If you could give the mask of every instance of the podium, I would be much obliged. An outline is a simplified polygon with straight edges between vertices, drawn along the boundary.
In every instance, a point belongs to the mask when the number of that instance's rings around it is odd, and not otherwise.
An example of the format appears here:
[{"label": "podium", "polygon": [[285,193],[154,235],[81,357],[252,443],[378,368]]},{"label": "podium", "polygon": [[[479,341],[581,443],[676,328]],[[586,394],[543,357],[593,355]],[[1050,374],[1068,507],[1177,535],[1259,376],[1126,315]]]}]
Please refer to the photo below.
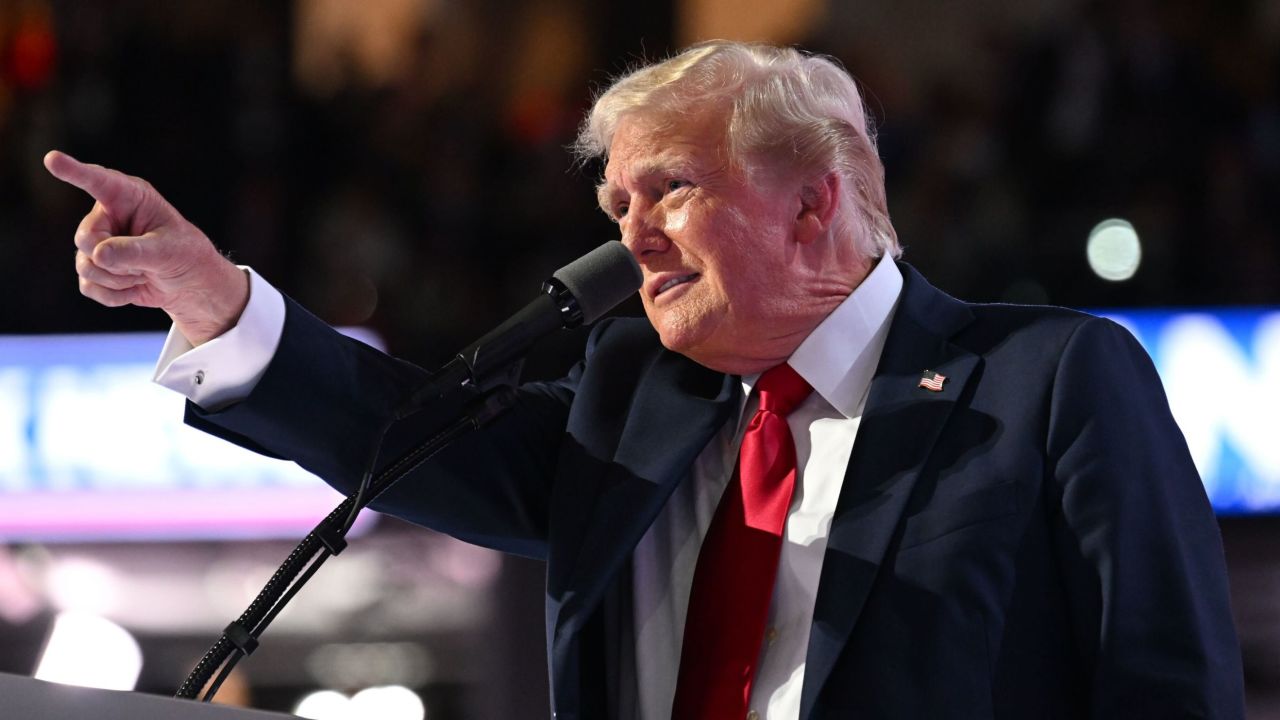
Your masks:
[{"label": "podium", "polygon": [[277,713],[242,709],[130,692],[95,689],[57,684],[20,676],[0,673],[0,717],[11,720],[282,720],[296,716]]}]

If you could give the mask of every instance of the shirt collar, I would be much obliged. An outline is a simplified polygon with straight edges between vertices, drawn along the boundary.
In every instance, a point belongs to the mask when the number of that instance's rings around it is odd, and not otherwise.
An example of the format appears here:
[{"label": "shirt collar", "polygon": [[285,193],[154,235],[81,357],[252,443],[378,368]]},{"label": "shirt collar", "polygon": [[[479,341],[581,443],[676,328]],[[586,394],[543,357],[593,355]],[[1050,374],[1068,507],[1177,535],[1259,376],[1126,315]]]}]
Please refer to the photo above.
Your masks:
[{"label": "shirt collar", "polygon": [[[843,302],[818,325],[793,353],[788,362],[813,388],[816,393],[848,419],[861,416],[863,404],[887,337],[890,322],[903,286],[903,277],[892,258],[885,256]],[[748,395],[759,374],[743,378],[744,398]]]}]

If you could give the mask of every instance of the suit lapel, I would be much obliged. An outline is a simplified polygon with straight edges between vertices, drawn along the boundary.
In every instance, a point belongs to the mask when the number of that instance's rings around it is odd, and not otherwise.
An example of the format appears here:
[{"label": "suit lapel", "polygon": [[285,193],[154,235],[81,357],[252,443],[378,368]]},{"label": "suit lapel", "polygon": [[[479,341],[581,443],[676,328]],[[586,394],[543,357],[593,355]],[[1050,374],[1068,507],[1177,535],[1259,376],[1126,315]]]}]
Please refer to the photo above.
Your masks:
[{"label": "suit lapel", "polygon": [[640,381],[633,404],[606,477],[600,478],[593,508],[584,508],[590,517],[557,619],[557,641],[570,637],[600,601],[603,593],[699,454],[727,420],[740,391],[738,379],[702,367],[675,353],[663,351]]},{"label": "suit lapel", "polygon": [[[948,339],[973,318],[966,306],[935,289],[909,266],[901,265],[905,285],[869,394],[831,526],[814,610],[801,701],[801,719],[810,717],[818,697],[861,612],[917,478],[969,378],[980,358],[949,343]],[[940,393],[918,387],[926,368],[947,377]]]}]

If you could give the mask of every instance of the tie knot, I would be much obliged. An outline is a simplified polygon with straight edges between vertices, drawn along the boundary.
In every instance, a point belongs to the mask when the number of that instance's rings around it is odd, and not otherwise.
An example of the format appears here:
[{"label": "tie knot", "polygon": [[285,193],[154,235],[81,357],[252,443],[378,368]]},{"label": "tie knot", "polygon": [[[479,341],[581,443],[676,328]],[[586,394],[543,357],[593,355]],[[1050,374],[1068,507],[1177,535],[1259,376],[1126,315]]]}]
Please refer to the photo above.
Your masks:
[{"label": "tie knot", "polygon": [[784,417],[788,415],[812,392],[812,387],[788,364],[784,363],[768,370],[762,374],[756,385],[760,400],[760,409],[769,411]]}]

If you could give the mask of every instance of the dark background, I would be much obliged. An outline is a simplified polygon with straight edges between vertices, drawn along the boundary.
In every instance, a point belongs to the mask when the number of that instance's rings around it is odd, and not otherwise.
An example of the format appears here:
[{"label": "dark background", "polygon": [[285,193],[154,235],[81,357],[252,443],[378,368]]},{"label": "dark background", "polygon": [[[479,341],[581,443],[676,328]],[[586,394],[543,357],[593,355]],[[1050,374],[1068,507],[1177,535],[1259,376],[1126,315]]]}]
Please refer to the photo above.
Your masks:
[{"label": "dark background", "polygon": [[[697,0],[610,4],[575,0],[405,0],[260,2],[255,0],[0,0],[0,334],[167,329],[163,313],[142,309],[104,310],[77,294],[71,237],[90,200],[47,176],[39,160],[52,147],[148,179],[223,250],[332,323],[375,327],[394,353],[432,367],[524,303],[553,269],[617,233],[593,205],[598,166],[575,167],[566,149],[594,90],[641,58],[655,59],[693,40],[723,36],[797,44],[839,58],[862,83],[878,128],[892,217],[910,261],[943,290],[965,299],[1104,307],[1280,305],[1280,3],[1258,1],[974,2],[807,0],[768,3]],[[429,717],[541,716],[544,689],[537,566],[508,560],[492,589],[492,620],[455,637],[424,627],[414,641],[467,651],[484,642],[508,681],[469,692],[479,676],[462,672],[443,686],[422,685],[441,699]],[[1280,717],[1280,553],[1273,518],[1227,519],[1223,521],[1254,717]],[[1111,216],[1129,219],[1142,237],[1143,264],[1130,282],[1106,282],[1089,271],[1083,245],[1091,227]],[[309,679],[272,675],[253,659],[245,667],[261,707],[288,708]],[[527,375],[546,378],[563,370],[580,348],[581,333],[544,345],[531,360]],[[0,668],[20,673],[30,642],[0,642]],[[43,629],[15,623],[5,638],[38,638]],[[167,676],[144,675],[144,688],[162,693]],[[421,532],[392,525],[378,532],[394,537]]]}]

